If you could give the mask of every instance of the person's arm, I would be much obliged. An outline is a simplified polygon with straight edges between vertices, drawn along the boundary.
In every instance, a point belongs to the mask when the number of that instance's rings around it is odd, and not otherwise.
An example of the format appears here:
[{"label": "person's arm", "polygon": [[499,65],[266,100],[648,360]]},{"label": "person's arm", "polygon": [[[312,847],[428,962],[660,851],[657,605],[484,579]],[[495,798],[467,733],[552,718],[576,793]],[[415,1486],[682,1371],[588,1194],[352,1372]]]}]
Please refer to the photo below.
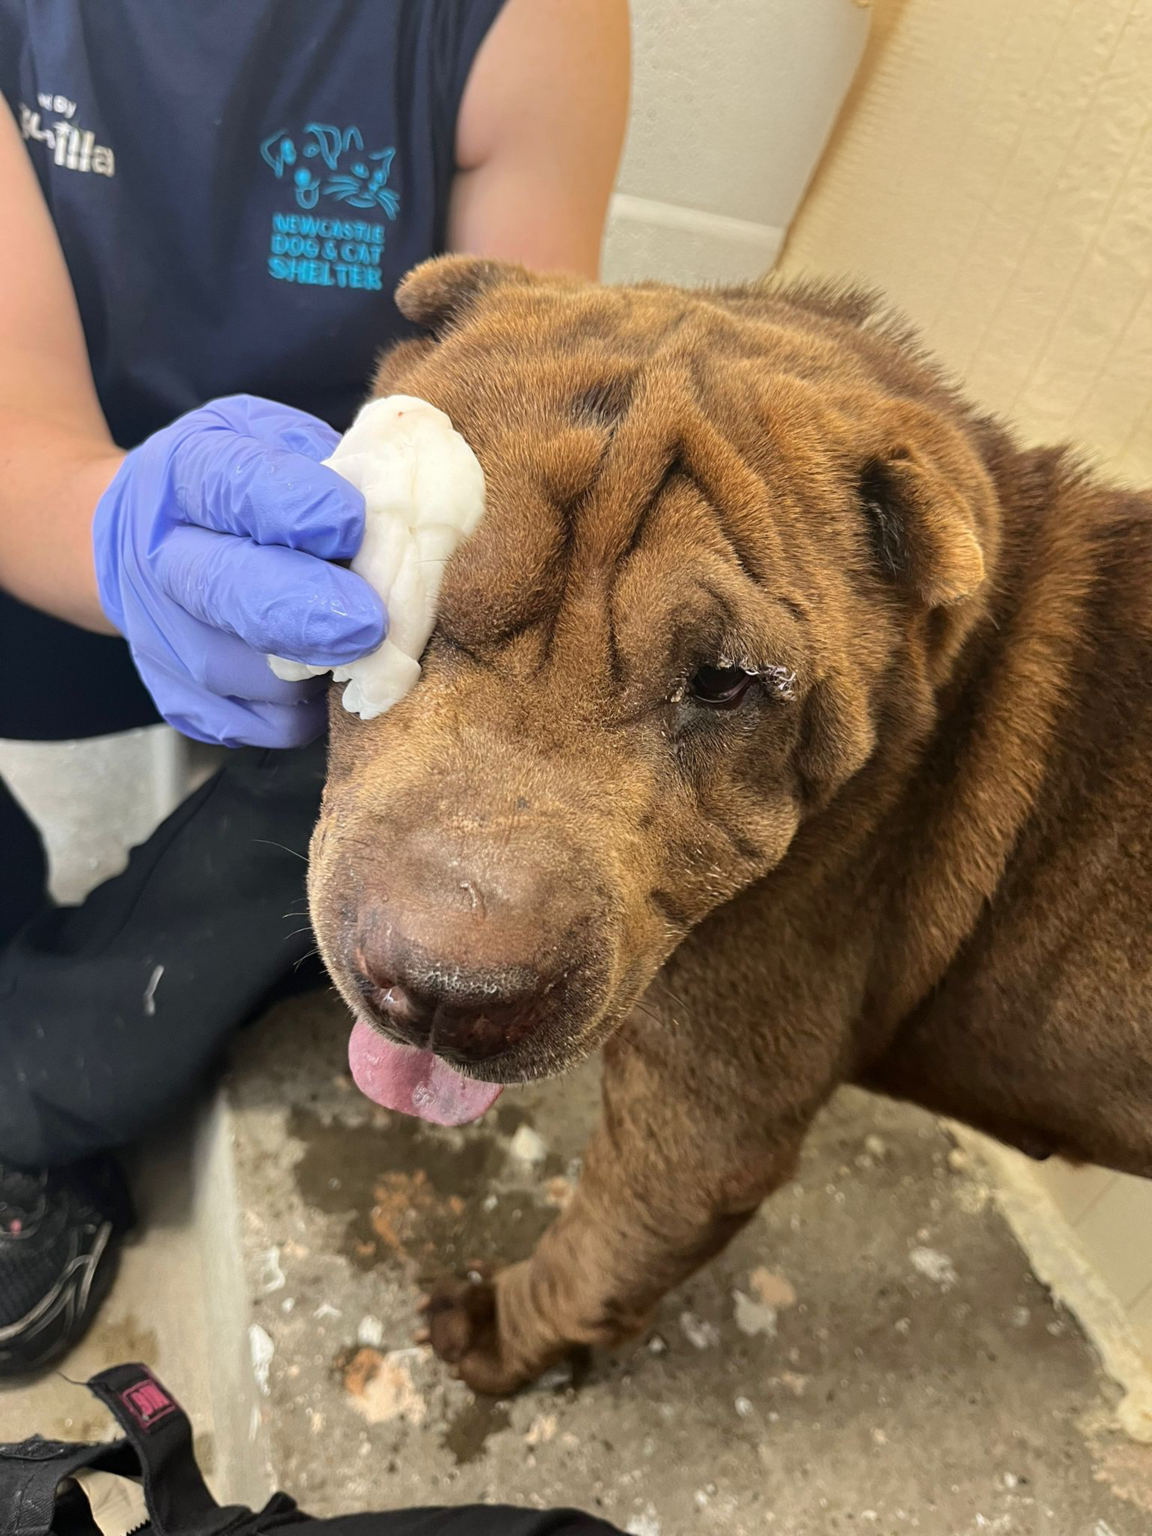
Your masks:
[{"label": "person's arm", "polygon": [[464,93],[457,126],[457,172],[450,205],[449,246],[451,250],[514,260],[537,269],[559,269],[597,277],[603,227],[626,127],[630,71],[628,0],[507,0],[476,56]]},{"label": "person's arm", "polygon": [[97,591],[91,540],[93,510],[123,459],[113,443],[96,397],[74,294],[51,220],[16,126],[0,98],[0,199],[4,212],[5,237],[0,243],[0,587],[23,601],[94,631],[115,632],[102,611]]},{"label": "person's arm", "polygon": [[311,740],[322,730],[326,709],[316,681],[284,682],[267,665],[268,653],[310,666],[342,665],[378,647],[386,630],[380,597],[345,565],[362,543],[365,509],[362,494],[323,463],[339,439],[332,427],[300,411],[246,395],[223,398],[186,414],[124,455],[112,441],[96,395],[74,294],[52,223],[12,119],[0,102],[0,193],[5,239],[0,242],[0,588],[32,606],[95,631],[123,635],[162,716],[188,735],[216,743],[285,747]]}]

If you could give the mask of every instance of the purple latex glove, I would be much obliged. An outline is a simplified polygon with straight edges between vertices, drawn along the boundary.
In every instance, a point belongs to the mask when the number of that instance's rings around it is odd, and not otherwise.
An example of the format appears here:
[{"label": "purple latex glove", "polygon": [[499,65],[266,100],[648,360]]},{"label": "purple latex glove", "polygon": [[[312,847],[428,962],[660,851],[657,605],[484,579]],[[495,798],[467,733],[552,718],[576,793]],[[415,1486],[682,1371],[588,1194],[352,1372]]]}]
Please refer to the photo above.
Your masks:
[{"label": "purple latex glove", "polygon": [[365,512],[362,493],[318,461],[330,454],[340,437],[326,424],[298,410],[242,394],[216,400],[157,432],[129,454],[95,510],[93,537],[99,595],[105,614],[127,640],[141,676],[163,717],[185,734],[214,744],[285,747],[303,744],[321,734],[325,719],[324,678],[293,685],[275,678],[266,662],[267,653],[319,666],[341,665],[374,649],[384,638],[387,622],[380,597],[361,578],[333,562],[350,560],[362,542]]}]

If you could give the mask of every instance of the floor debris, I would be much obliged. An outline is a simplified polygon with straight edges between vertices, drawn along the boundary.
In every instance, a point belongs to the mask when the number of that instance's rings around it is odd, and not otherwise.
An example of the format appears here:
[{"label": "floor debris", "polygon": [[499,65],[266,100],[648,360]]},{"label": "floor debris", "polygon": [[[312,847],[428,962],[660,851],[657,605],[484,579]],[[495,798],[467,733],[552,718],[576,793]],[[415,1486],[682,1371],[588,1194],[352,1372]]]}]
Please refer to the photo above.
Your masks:
[{"label": "floor debris", "polygon": [[531,1424],[525,1436],[526,1442],[531,1446],[546,1444],[550,1442],[555,1438],[558,1422],[555,1414],[537,1416]]},{"label": "floor debris", "polygon": [[[545,1505],[581,1505],[642,1536],[798,1536],[857,1530],[884,1536],[1091,1536],[1101,1520],[1118,1536],[1147,1536],[1152,1495],[1152,1448],[1131,1446],[1111,1427],[1117,1396],[1068,1313],[1058,1313],[1028,1267],[993,1201],[973,1210],[963,1197],[978,1179],[947,1164],[952,1141],[925,1115],[857,1093],[840,1094],[820,1117],[794,1182],[749,1223],[726,1252],[658,1306],[646,1331],[614,1351],[597,1351],[509,1402],[475,1399],[426,1352],[409,1348],[419,1293],[443,1270],[525,1256],[552,1220],[599,1103],[595,1070],[504,1094],[493,1115],[464,1131],[443,1132],[389,1116],[332,1083],[348,1031],[327,1006],[292,1006],[243,1036],[236,1080],[238,1178],[251,1275],[259,1252],[278,1247],[285,1288],[252,1298],[252,1316],[275,1345],[264,1418],[275,1480],[319,1516],[359,1508],[501,1499]],[[528,1124],[547,1146],[542,1163],[513,1157],[510,1142]]]},{"label": "floor debris", "polygon": [[360,1347],[343,1368],[343,1381],[353,1407],[369,1424],[381,1424],[400,1419],[414,1425],[422,1424],[427,1417],[428,1407],[425,1399],[418,1391],[413,1381],[407,1351],[382,1355],[376,1348]]},{"label": "floor debris", "polygon": [[361,1345],[380,1350],[384,1340],[384,1326],[380,1319],[368,1314],[362,1318],[357,1330],[357,1342]]},{"label": "floor debris", "polygon": [[748,1336],[762,1335],[770,1338],[775,1337],[777,1329],[777,1308],[755,1300],[739,1290],[735,1290],[733,1294],[734,1306],[734,1321],[741,1332]]},{"label": "floor debris", "polygon": [[749,1287],[756,1299],[765,1305],[782,1311],[795,1305],[797,1298],[794,1287],[784,1276],[773,1272],[764,1266],[758,1266],[752,1270],[749,1276]]},{"label": "floor debris", "polygon": [[264,1397],[270,1394],[269,1379],[271,1363],[275,1352],[274,1343],[267,1331],[259,1324],[252,1324],[249,1328],[248,1335],[253,1371],[260,1392]]},{"label": "floor debris", "polygon": [[286,1280],[280,1261],[279,1247],[273,1246],[259,1253],[256,1274],[256,1283],[261,1293],[266,1295],[284,1288]]},{"label": "floor debris", "polygon": [[720,1343],[720,1334],[718,1329],[713,1323],[706,1321],[689,1311],[683,1311],[680,1315],[680,1326],[684,1335],[694,1348],[701,1351],[713,1348]]},{"label": "floor debris", "polygon": [[651,1504],[649,1504],[642,1514],[634,1516],[626,1523],[625,1530],[628,1536],[662,1536],[662,1527]]},{"label": "floor debris", "polygon": [[957,1285],[958,1277],[952,1261],[949,1256],[927,1246],[919,1246],[912,1249],[909,1254],[910,1263],[917,1272],[946,1291]]},{"label": "floor debris", "polygon": [[513,1157],[520,1161],[534,1166],[542,1164],[546,1161],[548,1153],[547,1147],[541,1136],[525,1123],[520,1126],[511,1139],[510,1150]]}]

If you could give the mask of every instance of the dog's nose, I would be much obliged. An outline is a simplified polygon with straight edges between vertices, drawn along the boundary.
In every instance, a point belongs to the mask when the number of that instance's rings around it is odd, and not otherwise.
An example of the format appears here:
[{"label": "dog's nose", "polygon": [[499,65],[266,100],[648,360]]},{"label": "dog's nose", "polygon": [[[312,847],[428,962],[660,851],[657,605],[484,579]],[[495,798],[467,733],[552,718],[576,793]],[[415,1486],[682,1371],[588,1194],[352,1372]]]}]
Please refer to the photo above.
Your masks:
[{"label": "dog's nose", "polygon": [[363,891],[351,964],[367,1008],[394,1038],[462,1064],[483,1062],[514,1048],[539,1026],[545,1014],[555,1019],[579,974],[589,942],[589,908],[592,882],[575,870],[571,857],[545,843],[472,838],[467,846],[448,849],[431,830],[415,829],[390,851],[389,865],[377,888]]},{"label": "dog's nose", "polygon": [[432,1049],[452,1062],[478,1063],[504,1053],[525,1038],[537,1024],[542,993],[533,988],[516,996],[500,980],[457,977],[400,981],[370,971],[365,999],[389,1032],[401,1041],[421,1049]]}]

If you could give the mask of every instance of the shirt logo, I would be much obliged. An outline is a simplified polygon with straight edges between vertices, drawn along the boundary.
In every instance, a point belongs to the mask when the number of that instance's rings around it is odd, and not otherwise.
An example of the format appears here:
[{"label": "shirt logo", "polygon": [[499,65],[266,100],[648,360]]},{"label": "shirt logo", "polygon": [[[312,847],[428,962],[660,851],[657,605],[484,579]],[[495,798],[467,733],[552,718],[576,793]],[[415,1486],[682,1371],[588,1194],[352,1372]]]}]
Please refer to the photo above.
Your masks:
[{"label": "shirt logo", "polygon": [[[272,134],[261,143],[260,154],[279,180],[294,166],[290,177],[297,203],[302,210],[315,208],[322,194],[358,208],[371,209],[379,206],[390,220],[395,220],[400,206],[399,195],[386,185],[396,152],[394,146],[364,154],[362,134],[355,126],[342,130],[330,125],[309,123],[304,130],[305,143],[302,152],[298,150],[295,141],[283,131]],[[319,160],[330,174],[326,180],[317,166],[301,164],[302,160]]]},{"label": "shirt logo", "polygon": [[322,197],[350,209],[382,213],[387,221],[396,221],[400,207],[400,194],[387,185],[396,154],[394,146],[365,153],[363,136],[355,125],[342,129],[330,124],[307,123],[299,144],[285,129],[267,136],[259,145],[261,157],[277,179],[291,186],[299,213],[274,213],[267,268],[273,279],[317,286],[381,290],[383,285],[380,265],[385,241],[385,224],[376,220],[310,216]]},{"label": "shirt logo", "polygon": [[[37,96],[38,111],[23,103],[18,103],[22,138],[45,144],[53,153],[53,163],[61,168],[82,173],[93,173],[112,177],[115,173],[115,158],[111,147],[95,143],[95,131],[83,129],[74,122],[76,103],[61,95],[40,92]],[[55,118],[50,124],[42,121],[41,113]]]}]

